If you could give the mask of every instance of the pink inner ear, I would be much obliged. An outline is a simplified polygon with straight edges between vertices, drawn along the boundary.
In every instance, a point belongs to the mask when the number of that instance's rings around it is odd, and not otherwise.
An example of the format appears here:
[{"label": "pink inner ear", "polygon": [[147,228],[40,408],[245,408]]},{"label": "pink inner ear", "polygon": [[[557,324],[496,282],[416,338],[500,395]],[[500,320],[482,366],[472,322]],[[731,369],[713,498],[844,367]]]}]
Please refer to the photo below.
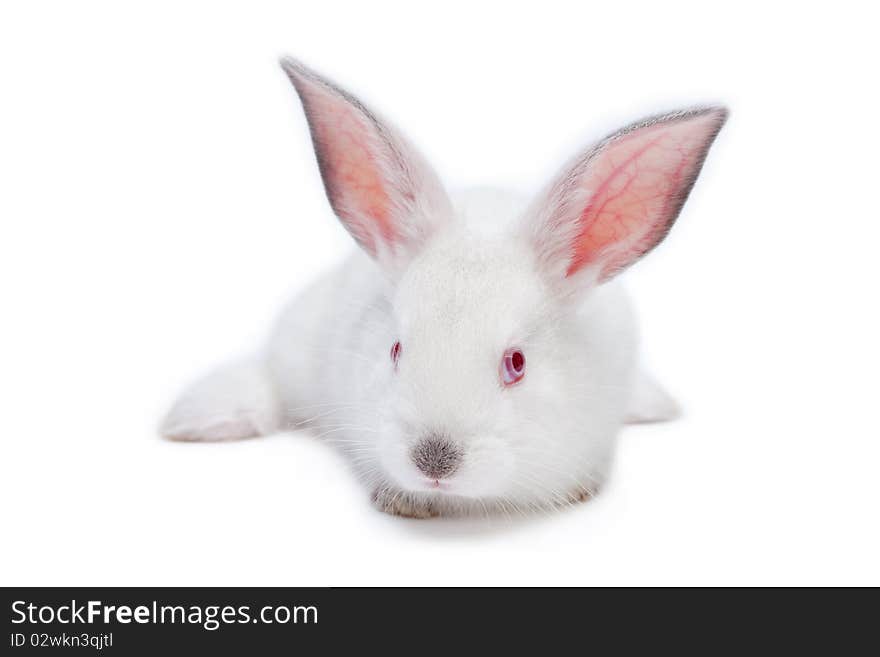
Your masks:
[{"label": "pink inner ear", "polygon": [[580,184],[589,194],[589,203],[578,219],[579,228],[566,276],[601,261],[600,282],[631,263],[661,240],[678,213],[682,194],[686,194],[717,118],[706,116],[669,124],[660,124],[643,128],[609,142],[588,164],[588,173]]},{"label": "pink inner ear", "polygon": [[312,126],[316,143],[320,144],[319,156],[322,172],[331,202],[334,208],[355,236],[372,255],[376,255],[376,236],[390,244],[397,238],[391,214],[391,203],[379,158],[380,146],[375,126],[348,103],[316,85],[311,85],[308,95],[309,110],[314,118]]}]

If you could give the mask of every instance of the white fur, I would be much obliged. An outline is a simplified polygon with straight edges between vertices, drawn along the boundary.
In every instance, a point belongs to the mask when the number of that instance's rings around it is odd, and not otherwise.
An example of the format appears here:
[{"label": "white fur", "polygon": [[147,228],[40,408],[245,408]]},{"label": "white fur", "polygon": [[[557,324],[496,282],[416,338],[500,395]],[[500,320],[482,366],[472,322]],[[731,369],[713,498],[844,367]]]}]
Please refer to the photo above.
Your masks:
[{"label": "white fur", "polygon": [[681,409],[673,397],[649,374],[642,368],[634,381],[633,391],[625,420],[630,424],[643,423],[651,423],[668,421],[678,418],[681,414]]},{"label": "white fur", "polygon": [[[348,454],[358,476],[369,486],[378,505],[389,512],[423,515],[538,509],[565,504],[595,493],[608,476],[617,432],[625,421],[655,421],[675,416],[677,406],[647,374],[637,372],[636,324],[627,298],[617,280],[597,284],[602,261],[573,274],[565,273],[571,241],[578,238],[577,205],[589,202],[589,193],[572,191],[589,172],[590,157],[581,159],[539,203],[530,205],[514,195],[482,188],[449,200],[433,173],[410,145],[348,94],[291,60],[284,64],[306,106],[330,199],[340,219],[373,257],[358,250],[344,264],[309,287],[285,309],[260,355],[225,367],[194,385],[176,404],[163,425],[164,435],[183,440],[218,440],[254,436],[286,428],[309,427]],[[464,454],[459,468],[438,488],[422,475],[410,456],[413,445],[431,433],[449,437]],[[498,376],[502,353],[513,345],[526,353],[526,375],[520,383],[506,388]],[[383,219],[377,187],[386,191],[390,219]],[[403,346],[396,367],[389,354],[396,340]],[[340,133],[347,147],[328,144]],[[572,216],[564,222],[552,219],[563,211]],[[361,177],[351,163],[370,168]]]},{"label": "white fur", "polygon": [[[578,492],[594,492],[606,478],[617,433],[629,405],[636,362],[635,324],[628,300],[616,280],[594,289],[576,309],[551,296],[536,276],[526,242],[498,231],[518,215],[490,226],[490,222],[519,205],[517,197],[484,190],[457,198],[461,221],[430,243],[394,286],[374,261],[359,251],[293,301],[283,313],[265,351],[266,370],[254,363],[222,369],[187,392],[164,423],[166,436],[197,440],[200,414],[202,440],[243,437],[276,429],[270,418],[282,417],[282,428],[309,427],[350,455],[356,471],[373,490],[387,489],[432,505],[441,513],[535,508],[570,502]],[[420,474],[407,455],[412,444],[432,427],[449,431],[463,444],[467,458],[450,491],[428,491]],[[498,357],[510,342],[522,346],[527,358],[527,374],[522,384],[506,390],[498,383]],[[397,339],[404,345],[397,373],[388,354]]]},{"label": "white fur", "polygon": [[278,429],[280,418],[276,387],[269,376],[266,364],[259,358],[251,358],[226,364],[194,383],[177,401],[163,422],[160,431],[167,437],[178,440],[204,440],[208,441],[231,440],[253,437],[270,433]]}]

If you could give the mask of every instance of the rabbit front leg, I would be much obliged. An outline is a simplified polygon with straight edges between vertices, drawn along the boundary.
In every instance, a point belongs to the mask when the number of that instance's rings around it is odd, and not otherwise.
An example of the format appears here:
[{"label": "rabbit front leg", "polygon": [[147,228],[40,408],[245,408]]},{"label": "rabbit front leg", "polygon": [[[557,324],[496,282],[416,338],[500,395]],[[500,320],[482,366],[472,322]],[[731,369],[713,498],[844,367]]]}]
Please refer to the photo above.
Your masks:
[{"label": "rabbit front leg", "polygon": [[372,500],[377,509],[391,515],[417,519],[425,519],[440,516],[441,512],[437,505],[428,500],[417,499],[409,493],[395,488],[390,488],[386,486],[374,490],[372,494]]}]

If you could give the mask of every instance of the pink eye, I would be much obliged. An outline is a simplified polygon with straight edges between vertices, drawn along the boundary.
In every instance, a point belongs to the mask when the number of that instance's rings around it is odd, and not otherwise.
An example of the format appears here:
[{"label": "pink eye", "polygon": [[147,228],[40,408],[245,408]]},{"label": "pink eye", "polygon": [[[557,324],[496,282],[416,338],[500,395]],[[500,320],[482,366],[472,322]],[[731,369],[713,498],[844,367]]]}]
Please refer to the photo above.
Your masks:
[{"label": "pink eye", "polygon": [[396,341],[393,345],[391,349],[390,355],[391,359],[395,366],[396,366],[400,357],[401,349],[400,341]]},{"label": "pink eye", "polygon": [[517,383],[523,378],[525,371],[525,358],[523,352],[519,349],[509,349],[505,351],[501,364],[500,373],[502,381],[505,386],[510,386]]}]

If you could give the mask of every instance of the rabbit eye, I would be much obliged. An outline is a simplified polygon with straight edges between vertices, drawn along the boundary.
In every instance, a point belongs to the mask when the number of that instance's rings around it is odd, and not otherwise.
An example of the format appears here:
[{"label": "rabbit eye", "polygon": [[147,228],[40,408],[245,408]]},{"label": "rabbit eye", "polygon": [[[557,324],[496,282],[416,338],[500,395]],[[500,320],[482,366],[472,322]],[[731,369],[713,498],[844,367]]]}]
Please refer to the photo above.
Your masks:
[{"label": "rabbit eye", "polygon": [[500,371],[502,381],[505,386],[510,386],[517,383],[523,378],[525,371],[525,358],[523,352],[519,349],[512,348],[505,351],[501,364]]},{"label": "rabbit eye", "polygon": [[401,349],[401,345],[399,341],[396,341],[393,345],[391,349],[390,356],[393,363],[396,367],[398,361],[400,357]]}]

